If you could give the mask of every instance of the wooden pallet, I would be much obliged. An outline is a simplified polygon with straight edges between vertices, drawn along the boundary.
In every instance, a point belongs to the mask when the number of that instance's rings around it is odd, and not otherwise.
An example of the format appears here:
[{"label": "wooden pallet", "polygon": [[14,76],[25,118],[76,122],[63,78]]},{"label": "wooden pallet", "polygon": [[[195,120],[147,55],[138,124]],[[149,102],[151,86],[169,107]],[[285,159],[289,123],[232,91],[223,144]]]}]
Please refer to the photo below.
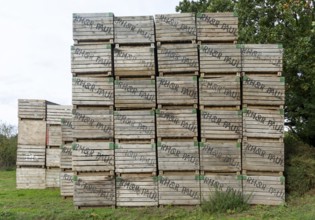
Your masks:
[{"label": "wooden pallet", "polygon": [[45,166],[45,145],[40,146],[36,145],[20,145],[20,143],[17,147],[17,157],[16,164],[18,167],[22,166]]},{"label": "wooden pallet", "polygon": [[241,171],[241,140],[234,140],[223,139],[219,140],[206,140],[200,143],[200,168],[202,171],[219,172],[230,172]]},{"label": "wooden pallet", "polygon": [[203,43],[235,43],[238,38],[238,17],[233,13],[227,12],[223,13],[221,12],[219,13],[197,13],[196,17],[197,29],[197,36],[198,42]]},{"label": "wooden pallet", "polygon": [[158,69],[160,76],[167,74],[165,73],[170,73],[174,74],[176,73],[180,74],[187,73],[191,74],[192,73],[198,73],[199,69],[198,54],[198,48],[197,44],[166,44],[158,47],[157,53],[158,57]]},{"label": "wooden pallet", "polygon": [[58,187],[59,189],[60,185],[60,175],[61,171],[60,168],[47,168],[46,171],[46,187],[49,188],[54,187]]},{"label": "wooden pallet", "polygon": [[69,115],[69,111],[71,114],[72,106],[70,105],[55,105],[47,104],[47,124],[54,125],[60,125],[61,123],[61,119],[65,118]]},{"label": "wooden pallet", "polygon": [[120,139],[151,139],[155,138],[155,115],[153,110],[125,110],[123,111],[115,111],[115,117],[114,115],[115,123],[115,138]]},{"label": "wooden pallet", "polygon": [[107,73],[107,75],[111,75],[112,69],[112,52],[110,44],[101,44],[99,45],[75,45],[71,47],[71,70],[74,76],[82,74],[94,74],[96,73],[101,74]]},{"label": "wooden pallet", "polygon": [[200,71],[202,75],[207,75],[211,76],[213,74],[223,73],[227,74],[232,73],[238,73],[242,71],[242,66],[241,53],[239,45],[233,45],[211,44],[203,44],[199,46],[200,56]]},{"label": "wooden pallet", "polygon": [[207,78],[199,78],[199,94],[200,106],[241,106],[241,96],[240,77],[233,75],[228,76],[222,75],[214,75]]},{"label": "wooden pallet", "polygon": [[114,35],[114,17],[113,13],[73,13],[73,39],[76,43],[80,44],[89,43],[100,43],[100,44],[105,42],[109,43],[113,43]]},{"label": "wooden pallet", "polygon": [[64,118],[61,118],[61,122],[62,138],[62,142],[65,143],[72,142],[73,138],[72,133],[73,128],[72,117],[72,106],[71,106],[67,109],[65,109],[65,113]]},{"label": "wooden pallet", "polygon": [[198,103],[198,95],[197,76],[178,77],[180,76],[167,77],[163,77],[159,76],[157,79],[157,104],[161,106],[158,107],[162,109],[162,105],[191,105],[197,107]]},{"label": "wooden pallet", "polygon": [[123,47],[115,48],[114,51],[115,74],[115,76],[125,77],[144,76],[155,76],[155,55],[154,51],[155,49],[150,46],[125,46]]},{"label": "wooden pallet", "polygon": [[74,175],[72,171],[73,170],[67,170],[65,171],[61,170],[60,175],[60,193],[64,198],[68,197],[72,197],[74,193]]},{"label": "wooden pallet", "polygon": [[72,141],[71,143],[63,144],[60,149],[61,150],[60,155],[60,168],[63,170],[67,170],[72,169]]},{"label": "wooden pallet", "polygon": [[195,14],[193,13],[182,13],[178,14],[159,14],[155,15],[156,35],[156,41],[159,42],[196,42],[196,23]]},{"label": "wooden pallet", "polygon": [[115,39],[115,44],[150,44],[155,42],[154,20],[153,16],[122,16],[116,17],[115,15],[114,19]]},{"label": "wooden pallet", "polygon": [[61,155],[61,151],[60,147],[54,147],[52,148],[47,148],[46,151],[46,166],[49,167],[60,167]]},{"label": "wooden pallet", "polygon": [[[48,146],[54,146],[59,147],[62,143],[62,129],[60,124],[47,124],[47,139],[46,141]],[[61,121],[60,119],[59,121]]]},{"label": "wooden pallet", "polygon": [[89,76],[73,77],[72,84],[72,105],[106,105],[110,106],[114,105],[114,81],[112,77],[105,77],[101,75],[91,77]]},{"label": "wooden pallet", "polygon": [[45,176],[46,170],[43,168],[26,167],[16,168],[16,185],[17,189],[45,189],[46,185],[45,184]]},{"label": "wooden pallet", "polygon": [[151,173],[132,174],[128,173],[123,173],[116,177],[116,203],[118,207],[127,207],[154,206],[158,206],[158,196],[159,198],[158,190],[158,186],[157,177],[152,175]]},{"label": "wooden pallet", "polygon": [[38,119],[45,120],[46,118],[46,100],[25,99],[24,99],[19,99],[18,102],[18,117],[21,119]]},{"label": "wooden pallet", "polygon": [[155,80],[147,79],[136,79],[132,78],[130,79],[115,80],[115,105],[116,109],[140,109],[138,107],[151,109],[155,109],[156,105],[155,84]]},{"label": "wooden pallet", "polygon": [[193,137],[197,137],[198,135],[198,130],[197,113],[196,109],[169,110],[157,109],[156,112],[157,133],[157,137],[163,138],[182,137],[186,137],[184,138]]},{"label": "wooden pallet", "polygon": [[46,145],[46,122],[42,120],[19,120],[18,129],[18,144],[23,145],[36,145],[41,146]]}]

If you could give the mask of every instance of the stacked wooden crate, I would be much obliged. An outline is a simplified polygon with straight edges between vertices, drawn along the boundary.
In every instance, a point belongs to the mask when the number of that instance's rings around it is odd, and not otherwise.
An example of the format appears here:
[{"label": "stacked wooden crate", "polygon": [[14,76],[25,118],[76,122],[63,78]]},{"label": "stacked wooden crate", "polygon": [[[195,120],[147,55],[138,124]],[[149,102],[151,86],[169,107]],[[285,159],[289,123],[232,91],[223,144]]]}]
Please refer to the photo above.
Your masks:
[{"label": "stacked wooden crate", "polygon": [[158,206],[158,188],[156,174],[157,170],[156,157],[155,130],[155,116],[154,111],[156,107],[155,82],[155,43],[154,23],[153,16],[137,16],[133,17],[114,17],[115,41],[114,57],[115,89],[115,114],[114,118],[115,134],[115,160],[116,182],[116,201],[117,206]]},{"label": "stacked wooden crate", "polygon": [[284,77],[281,77],[282,69],[282,58],[283,50],[281,45],[258,45],[241,45],[242,58],[243,86],[242,98],[243,106],[243,139],[242,158],[243,186],[244,194],[252,194],[249,202],[253,204],[269,204],[274,205],[283,203],[285,200],[285,183],[283,175],[284,167],[284,145],[283,141],[284,131],[284,112],[283,108],[285,99],[284,95],[285,91]]},{"label": "stacked wooden crate", "polygon": [[73,178],[74,186],[74,205],[78,208],[85,207],[108,206],[115,206],[114,154],[113,141],[114,134],[113,129],[114,84],[112,76],[112,45],[114,37],[114,17],[112,13],[100,13],[88,14],[73,14],[73,39],[75,43],[71,48],[72,56],[72,72],[73,76],[72,89],[73,119],[72,169],[75,174]]},{"label": "stacked wooden crate", "polygon": [[155,16],[156,23],[157,59],[158,64],[157,91],[157,100],[158,108],[156,112],[157,122],[157,139],[159,179],[159,202],[160,206],[169,205],[200,205],[199,160],[198,135],[198,77],[199,73],[198,52],[198,47],[196,43],[196,22],[194,13],[184,13],[182,14],[160,14]]}]

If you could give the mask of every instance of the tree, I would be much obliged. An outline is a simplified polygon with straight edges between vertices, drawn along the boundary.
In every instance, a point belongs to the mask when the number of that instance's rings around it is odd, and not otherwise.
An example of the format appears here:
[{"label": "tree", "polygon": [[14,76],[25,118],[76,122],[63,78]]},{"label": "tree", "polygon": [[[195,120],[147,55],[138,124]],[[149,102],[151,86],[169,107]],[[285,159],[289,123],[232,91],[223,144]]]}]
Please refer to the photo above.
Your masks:
[{"label": "tree", "polygon": [[15,166],[16,162],[17,138],[17,136],[15,127],[11,125],[9,125],[0,121],[0,167],[10,167]]}]

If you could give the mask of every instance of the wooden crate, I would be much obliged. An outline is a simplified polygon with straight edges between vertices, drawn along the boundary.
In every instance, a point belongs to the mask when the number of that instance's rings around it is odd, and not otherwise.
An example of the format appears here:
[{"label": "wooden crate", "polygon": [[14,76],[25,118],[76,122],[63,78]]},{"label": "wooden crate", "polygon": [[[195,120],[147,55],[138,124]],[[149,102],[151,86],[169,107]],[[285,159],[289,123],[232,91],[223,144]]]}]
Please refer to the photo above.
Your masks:
[{"label": "wooden crate", "polygon": [[200,170],[204,171],[219,172],[230,172],[241,171],[241,145],[240,140],[233,140],[224,139],[220,140],[209,140],[205,142],[200,142]]},{"label": "wooden crate", "polygon": [[60,187],[60,168],[48,168],[50,169],[46,169],[46,187],[50,188],[53,187]]},{"label": "wooden crate", "polygon": [[159,171],[195,171],[200,169],[199,165],[199,146],[197,141],[181,139],[178,140],[167,139],[157,142],[158,152],[158,158],[157,156]]},{"label": "wooden crate", "polygon": [[154,23],[154,19],[153,16],[122,16],[116,17],[115,15],[114,19],[115,39],[115,44],[147,44],[154,43],[155,41]]},{"label": "wooden crate", "polygon": [[198,135],[197,109],[181,109],[183,110],[173,109],[166,110],[160,109],[156,109],[157,127],[157,137],[167,138],[167,137],[171,138],[176,137],[180,138],[181,137],[197,137]]},{"label": "wooden crate", "polygon": [[159,76],[161,77],[157,77],[157,103],[160,109],[165,105],[186,105],[193,106],[197,109],[198,101],[198,95],[197,76],[183,76],[163,77]]},{"label": "wooden crate", "polygon": [[58,147],[59,148],[53,147],[55,148],[47,148],[46,151],[46,166],[49,167],[60,167],[61,156],[61,152],[62,150]]},{"label": "wooden crate", "polygon": [[116,203],[118,207],[127,207],[158,206],[158,186],[157,177],[150,174],[122,174],[118,177],[116,177],[116,198],[117,202]]},{"label": "wooden crate", "polygon": [[62,119],[62,123],[61,127],[62,133],[62,142],[64,143],[68,142],[72,142],[73,138],[73,129],[74,129],[72,121],[72,113],[71,113],[69,118]]},{"label": "wooden crate", "polygon": [[128,110],[123,111],[115,111],[115,139],[155,139],[155,118],[154,111],[150,110]]},{"label": "wooden crate", "polygon": [[200,205],[200,188],[199,173],[191,172],[185,171],[187,172],[163,172],[163,174],[160,174],[158,178],[159,186],[159,205]]},{"label": "wooden crate", "polygon": [[50,146],[55,146],[59,147],[62,143],[62,132],[61,125],[59,124],[47,124],[47,145]]},{"label": "wooden crate", "polygon": [[94,173],[81,173],[75,177],[74,194],[73,200],[74,204],[77,208],[86,207],[96,207],[111,206],[115,206],[115,179],[113,176],[109,176],[107,172],[96,172]]},{"label": "wooden crate", "polygon": [[113,20],[114,16],[113,13],[73,13],[73,40],[79,43],[87,43],[100,42],[98,43],[107,42],[113,42],[114,36],[114,24]]},{"label": "wooden crate", "polygon": [[240,81],[240,77],[238,76],[213,75],[206,78],[199,78],[199,97],[201,109],[204,106],[241,106],[241,94]]},{"label": "wooden crate", "polygon": [[20,143],[17,147],[17,157],[16,164],[18,167],[23,166],[39,166],[44,167],[45,165],[45,145],[40,146],[36,145],[20,145]]},{"label": "wooden crate", "polygon": [[245,44],[241,46],[242,62],[242,71],[251,73],[252,72],[259,72],[263,73],[268,72],[282,72],[283,66],[283,50],[282,45],[274,44]]},{"label": "wooden crate", "polygon": [[257,107],[250,107],[246,108],[243,108],[243,136],[253,138],[284,138],[284,113],[283,109],[265,109]]},{"label": "wooden crate", "polygon": [[41,146],[46,145],[46,122],[41,120],[19,120],[18,129],[18,144],[23,145],[36,145]]},{"label": "wooden crate", "polygon": [[238,40],[238,17],[233,13],[227,12],[223,13],[221,12],[219,13],[197,13],[197,36],[198,42],[209,42],[232,43]]},{"label": "wooden crate", "polygon": [[159,42],[176,42],[189,41],[196,42],[196,23],[195,14],[193,13],[179,13],[175,14],[159,14],[155,15],[156,29],[156,41]]},{"label": "wooden crate", "polygon": [[201,138],[206,139],[240,139],[242,136],[242,111],[234,110],[222,107],[224,108],[213,108],[201,110],[201,118],[200,122],[201,126]]},{"label": "wooden crate", "polygon": [[276,205],[284,204],[285,200],[285,177],[281,175],[272,173],[261,173],[263,174],[255,173],[251,174],[243,175],[243,192],[245,196],[249,197],[248,203],[251,204]]},{"label": "wooden crate", "polygon": [[150,108],[154,109],[156,106],[155,84],[155,80],[147,79],[136,79],[130,78],[132,79],[119,80],[115,80],[115,107],[119,109],[133,109],[146,108]]},{"label": "wooden crate", "polygon": [[71,169],[66,171],[61,171],[60,174],[60,190],[61,196],[66,197],[71,197],[73,196],[74,186],[74,175]]},{"label": "wooden crate", "polygon": [[18,117],[21,119],[41,119],[45,120],[46,118],[46,102],[45,100],[25,99],[19,99],[18,102]]},{"label": "wooden crate", "polygon": [[259,106],[259,105],[283,106],[285,103],[285,77],[270,76],[266,76],[248,75],[250,76],[245,75],[243,78],[243,104]]},{"label": "wooden crate", "polygon": [[112,63],[111,44],[101,44],[99,45],[75,45],[71,47],[71,70],[74,76],[81,74],[89,74],[91,75],[96,73],[101,74],[105,74],[111,75],[112,69]]},{"label": "wooden crate", "polygon": [[[54,105],[48,104],[47,107],[47,124],[56,124],[61,125],[61,119],[65,118],[69,116],[69,112],[71,115],[72,106],[68,105]],[[71,119],[71,116],[70,117]]]},{"label": "wooden crate", "polygon": [[155,57],[154,48],[147,46],[125,46],[123,47],[115,48],[114,51],[115,74],[115,76],[124,76],[128,77],[141,76],[155,76]]},{"label": "wooden crate", "polygon": [[45,176],[46,170],[43,168],[35,168],[27,167],[29,168],[23,167],[21,168],[16,168],[16,188],[19,189],[45,189],[46,185],[45,184]]},{"label": "wooden crate", "polygon": [[175,73],[179,74],[184,73],[189,73],[193,72],[194,74],[198,75],[199,68],[198,55],[198,48],[197,44],[166,44],[158,47],[157,53],[158,57],[158,71],[160,76],[166,73]]},{"label": "wooden crate", "polygon": [[61,146],[60,159],[60,168],[63,170],[71,170],[72,168],[72,143],[68,143]]},{"label": "wooden crate", "polygon": [[147,141],[142,141],[136,140],[138,141],[124,141],[116,144],[115,149],[115,173],[146,173],[150,172],[155,174],[157,170],[156,151],[156,147],[155,142],[151,143]]},{"label": "wooden crate", "polygon": [[76,172],[104,171],[114,171],[114,143],[107,141],[100,141],[91,140],[87,141],[80,141],[72,144],[72,170]]},{"label": "wooden crate", "polygon": [[248,138],[243,139],[242,158],[242,169],[252,171],[264,171],[271,172],[280,171],[284,171],[284,143],[278,139],[270,139]]},{"label": "wooden crate", "polygon": [[73,110],[73,124],[74,128],[73,133],[73,137],[76,139],[102,139],[113,138],[114,123],[113,125],[114,119],[113,110],[102,107],[95,107],[83,106]]},{"label": "wooden crate", "polygon": [[98,76],[92,76],[94,77],[87,76],[77,77],[73,77],[72,84],[72,105],[105,105],[112,106],[114,103],[114,85],[112,77],[105,77],[100,75]]},{"label": "wooden crate", "polygon": [[230,193],[228,192],[233,192],[237,195],[242,195],[242,180],[241,176],[236,173],[218,173],[204,172],[204,174],[200,176],[201,194],[201,199],[202,201],[206,201],[213,197],[216,191]]},{"label": "wooden crate", "polygon": [[200,53],[200,72],[202,76],[208,75],[211,76],[212,74],[225,73],[225,74],[230,73],[237,73],[241,72],[242,68],[242,64],[241,55],[240,49],[238,45],[233,45],[211,44],[202,44],[199,49]]}]

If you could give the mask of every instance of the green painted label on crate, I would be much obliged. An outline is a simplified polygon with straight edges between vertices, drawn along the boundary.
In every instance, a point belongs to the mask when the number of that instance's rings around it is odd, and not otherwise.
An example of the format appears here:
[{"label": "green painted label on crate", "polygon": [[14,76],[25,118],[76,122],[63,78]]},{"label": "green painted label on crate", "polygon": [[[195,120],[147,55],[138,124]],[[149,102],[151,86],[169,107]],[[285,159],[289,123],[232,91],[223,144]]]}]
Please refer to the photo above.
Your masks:
[{"label": "green painted label on crate", "polygon": [[284,84],[285,82],[285,77],[280,77],[280,82]]},{"label": "green painted label on crate", "polygon": [[113,77],[108,77],[108,80],[111,84],[114,80]]},{"label": "green painted label on crate", "polygon": [[247,178],[247,176],[245,175],[237,175],[237,180],[246,180]]},{"label": "green painted label on crate", "polygon": [[197,76],[193,76],[193,81],[197,81]]},{"label": "green painted label on crate", "polygon": [[112,142],[110,143],[109,144],[109,148],[113,150],[114,149],[118,149],[119,147],[119,145]]},{"label": "green painted label on crate", "polygon": [[205,146],[205,143],[204,142],[200,142],[199,145],[200,149],[201,148]]},{"label": "green painted label on crate", "polygon": [[282,44],[278,44],[278,48],[281,49],[283,48],[283,45]]},{"label": "green painted label on crate", "polygon": [[280,115],[284,115],[284,109],[279,109]]},{"label": "green painted label on crate", "polygon": [[74,182],[78,181],[78,178],[75,174],[73,177],[73,181],[76,181]]},{"label": "green painted label on crate", "polygon": [[238,15],[237,11],[233,11],[233,16],[238,17]]},{"label": "green painted label on crate", "polygon": [[198,181],[203,180],[204,180],[204,175],[195,175],[195,180],[200,180]]},{"label": "green painted label on crate", "polygon": [[120,80],[114,80],[115,85],[118,85]]},{"label": "green painted label on crate", "polygon": [[280,178],[281,185],[284,185],[285,183],[285,178],[286,177],[282,176]]},{"label": "green painted label on crate", "polygon": [[243,81],[246,81],[250,78],[246,75],[243,76]]},{"label": "green painted label on crate", "polygon": [[244,48],[244,44],[236,44],[236,48],[239,49]]},{"label": "green painted label on crate", "polygon": [[237,148],[241,148],[241,143],[238,142],[236,145]]},{"label": "green painted label on crate", "polygon": [[77,144],[76,143],[72,143],[72,150],[75,150],[77,146]]},{"label": "green painted label on crate", "polygon": [[154,182],[158,182],[159,181],[159,177],[157,176],[153,176],[152,178]]},{"label": "green painted label on crate", "polygon": [[194,141],[194,145],[195,147],[199,147],[199,145],[198,141]]},{"label": "green painted label on crate", "polygon": [[155,110],[156,114],[160,114],[160,109],[157,109]]},{"label": "green painted label on crate", "polygon": [[242,110],[243,113],[247,113],[247,108],[245,106]]},{"label": "green painted label on crate", "polygon": [[155,85],[155,80],[151,80],[151,85]]},{"label": "green painted label on crate", "polygon": [[197,114],[197,109],[193,109],[192,112],[193,114]]},{"label": "green painted label on crate", "polygon": [[153,143],[150,145],[152,146],[150,147],[155,149],[156,148],[156,144],[154,143]]},{"label": "green painted label on crate", "polygon": [[158,141],[157,143],[157,147],[161,147],[161,142]]},{"label": "green painted label on crate", "polygon": [[197,18],[201,18],[203,15],[203,13],[199,12],[196,14]]}]

